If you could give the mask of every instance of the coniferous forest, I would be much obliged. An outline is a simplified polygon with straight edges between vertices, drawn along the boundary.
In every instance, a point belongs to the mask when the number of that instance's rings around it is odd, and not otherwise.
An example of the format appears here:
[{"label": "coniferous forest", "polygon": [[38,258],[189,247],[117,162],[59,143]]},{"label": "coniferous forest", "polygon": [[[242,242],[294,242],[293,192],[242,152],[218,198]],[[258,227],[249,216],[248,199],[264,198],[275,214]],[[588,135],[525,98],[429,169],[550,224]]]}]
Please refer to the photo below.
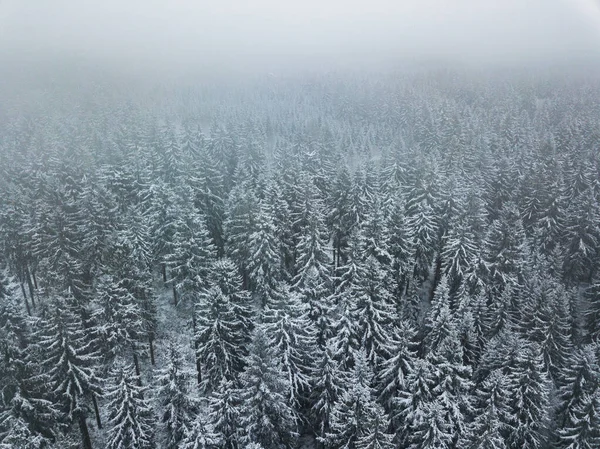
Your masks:
[{"label": "coniferous forest", "polygon": [[260,449],[598,449],[600,445],[600,80],[594,76],[533,72],[444,70],[429,68],[385,72],[316,73],[191,83],[188,87],[113,86],[93,80],[75,87],[57,81],[17,93],[5,91],[0,117],[0,447],[4,449]]}]

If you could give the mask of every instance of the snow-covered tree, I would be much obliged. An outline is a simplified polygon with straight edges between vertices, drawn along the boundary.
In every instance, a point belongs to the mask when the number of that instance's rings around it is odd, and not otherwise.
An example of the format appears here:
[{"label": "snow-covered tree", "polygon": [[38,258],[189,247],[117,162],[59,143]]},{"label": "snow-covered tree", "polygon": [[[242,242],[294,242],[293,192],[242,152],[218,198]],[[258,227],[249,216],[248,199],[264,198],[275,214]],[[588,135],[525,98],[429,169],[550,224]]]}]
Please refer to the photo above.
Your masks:
[{"label": "snow-covered tree", "polygon": [[330,342],[323,351],[321,356],[316,365],[312,379],[312,394],[311,398],[312,408],[312,421],[314,424],[318,438],[325,438],[326,434],[330,431],[330,423],[332,410],[344,391],[349,385],[344,371],[342,371],[339,364],[335,359],[335,346]]},{"label": "snow-covered tree", "polygon": [[247,443],[254,442],[273,449],[288,449],[294,446],[297,435],[297,426],[295,413],[287,402],[287,393],[289,389],[288,381],[282,370],[281,365],[264,330],[260,326],[255,329],[246,362],[246,368],[241,378],[241,386],[239,391],[240,407],[239,405],[241,436],[241,442]]},{"label": "snow-covered tree", "polygon": [[88,399],[93,402],[97,417],[98,423],[100,423],[96,399],[102,392],[99,379],[96,375],[95,368],[98,358],[92,347],[91,341],[86,334],[85,330],[79,323],[78,318],[69,307],[67,302],[73,299],[57,297],[53,298],[46,315],[39,323],[39,327],[36,333],[36,339],[41,351],[41,363],[44,368],[49,396],[59,407],[68,422],[77,422],[81,433],[83,446],[87,449],[91,449],[91,442],[87,423]]},{"label": "snow-covered tree", "polygon": [[204,291],[200,296],[196,305],[195,316],[195,335],[196,357],[201,371],[198,378],[205,392],[211,392],[224,380],[235,380],[243,364],[243,358],[246,352],[245,343],[245,329],[243,318],[239,316],[229,298],[217,285]]},{"label": "snow-covered tree", "polygon": [[132,366],[119,366],[113,371],[110,385],[107,389],[106,396],[108,400],[106,407],[109,412],[107,449],[150,449],[154,447],[155,432],[154,425],[155,419],[148,401],[147,388],[139,386],[138,376],[136,375]]},{"label": "snow-covered tree", "polygon": [[200,408],[198,402],[191,394],[189,386],[189,373],[185,367],[183,358],[172,342],[168,349],[165,366],[157,374],[157,389],[156,394],[158,401],[159,420],[163,427],[166,439],[163,447],[170,449],[179,448],[181,443],[191,430],[194,419]]},{"label": "snow-covered tree", "polygon": [[372,386],[373,376],[365,351],[361,350],[356,354],[354,368],[350,376],[348,386],[331,411],[330,429],[321,440],[326,448],[357,448],[367,447],[374,441],[383,443],[384,447],[388,447],[392,436],[386,433],[389,419],[381,406],[375,400]]},{"label": "snow-covered tree", "polygon": [[508,445],[505,439],[512,429],[513,416],[511,415],[508,392],[508,376],[497,370],[492,372],[480,386],[474,391],[473,420],[467,425],[467,429],[461,436],[458,442],[459,447],[478,449],[507,449]]}]

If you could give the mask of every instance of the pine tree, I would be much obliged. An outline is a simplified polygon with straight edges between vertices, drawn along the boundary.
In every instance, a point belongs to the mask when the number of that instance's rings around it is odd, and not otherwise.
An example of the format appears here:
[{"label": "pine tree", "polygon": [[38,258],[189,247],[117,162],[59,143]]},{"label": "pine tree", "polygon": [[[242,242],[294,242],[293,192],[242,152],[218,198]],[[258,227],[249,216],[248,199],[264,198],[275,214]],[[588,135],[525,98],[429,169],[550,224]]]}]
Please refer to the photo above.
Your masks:
[{"label": "pine tree", "polygon": [[464,356],[461,343],[456,332],[452,331],[439,345],[436,350],[427,356],[436,368],[433,390],[437,412],[443,414],[437,418],[444,423],[443,427],[450,433],[453,446],[460,436],[466,434],[466,419],[472,412],[471,398],[469,394],[473,386],[471,381],[472,373],[471,367],[464,364]]},{"label": "pine tree", "polygon": [[369,256],[365,261],[364,270],[365,277],[358,280],[351,292],[357,298],[353,313],[358,319],[356,326],[357,337],[362,347],[366,350],[368,359],[372,367],[376,367],[380,361],[387,359],[391,354],[397,330],[395,325],[397,318],[390,293],[387,287],[387,272],[373,256]]},{"label": "pine tree", "polygon": [[588,301],[588,305],[584,315],[587,329],[591,339],[596,342],[600,336],[600,279],[596,279],[587,289],[585,296]]},{"label": "pine tree", "polygon": [[310,387],[312,364],[311,360],[316,349],[314,341],[316,332],[313,324],[309,317],[308,305],[301,303],[296,293],[288,293],[287,300],[266,307],[263,312],[263,325],[264,331],[269,337],[270,347],[274,349],[281,362],[281,368],[289,383],[289,403],[295,407],[306,401]]},{"label": "pine tree", "polygon": [[225,252],[236,264],[239,268],[243,278],[245,288],[248,284],[248,264],[252,259],[251,249],[249,245],[250,237],[256,230],[256,213],[258,200],[253,190],[243,183],[241,183],[230,192],[226,205],[225,214],[226,218],[224,222]]},{"label": "pine tree", "polygon": [[78,324],[78,319],[66,303],[74,300],[54,297],[45,318],[41,320],[41,327],[36,335],[37,343],[41,348],[43,360],[41,362],[47,377],[50,398],[58,404],[67,422],[76,421],[79,426],[84,448],[92,448],[86,419],[87,411],[86,399],[91,399],[95,407],[99,426],[100,422],[96,401],[96,396],[101,395],[100,381],[96,376],[94,366],[98,360],[97,354],[92,350],[91,341],[87,338],[85,330]]},{"label": "pine tree", "polygon": [[385,218],[383,205],[377,197],[369,207],[369,212],[360,229],[364,241],[363,245],[364,257],[367,258],[370,256],[374,257],[384,268],[389,269],[392,261],[392,257],[389,251],[388,243],[389,239],[389,232]]},{"label": "pine tree", "polygon": [[98,340],[101,352],[107,361],[112,361],[117,355],[136,351],[137,345],[143,334],[143,326],[142,311],[136,299],[123,284],[111,276],[105,276],[99,279],[96,293],[92,301],[92,310],[91,317],[95,325],[93,329],[94,338]]},{"label": "pine tree", "polygon": [[451,227],[445,239],[445,245],[442,253],[443,267],[444,272],[448,277],[449,286],[451,295],[458,287],[458,285],[468,277],[468,273],[474,269],[473,265],[479,254],[479,250],[474,232],[470,227],[467,217],[460,217],[458,222]]},{"label": "pine tree", "polygon": [[245,329],[243,323],[233,306],[229,298],[217,285],[204,291],[200,296],[196,305],[195,318],[195,333],[196,357],[200,367],[199,380],[204,391],[211,393],[223,380],[235,380],[243,363],[243,359],[245,352]]},{"label": "pine tree", "polygon": [[510,408],[514,421],[513,428],[506,439],[511,447],[521,447],[525,449],[537,449],[545,447],[547,436],[549,393],[549,382],[545,372],[540,347],[534,344],[527,344],[519,353],[509,374],[508,390],[511,397]]},{"label": "pine tree", "polygon": [[492,372],[484,382],[475,390],[474,399],[473,420],[468,424],[466,432],[462,434],[457,446],[472,449],[504,449],[508,447],[505,437],[511,430],[512,417],[509,402],[511,398],[507,396],[508,388],[508,378],[500,370]]},{"label": "pine tree", "polygon": [[574,198],[570,205],[568,213],[569,219],[566,224],[565,235],[565,255],[563,268],[567,281],[573,283],[577,281],[591,281],[598,268],[600,237],[597,226],[600,216],[598,203],[591,192],[587,191]]},{"label": "pine tree", "polygon": [[223,381],[217,388],[209,398],[208,413],[215,432],[219,435],[222,440],[221,448],[226,449],[239,449],[240,411],[239,407],[240,399],[238,395],[239,391],[235,389],[233,383],[229,381]]},{"label": "pine tree", "polygon": [[596,389],[592,395],[584,394],[579,404],[572,411],[572,415],[571,422],[569,426],[560,430],[559,435],[560,447],[567,449],[591,449],[600,446],[600,389]]},{"label": "pine tree", "polygon": [[160,421],[165,430],[166,440],[163,447],[170,449],[177,449],[191,430],[193,420],[199,409],[199,404],[191,395],[189,387],[189,375],[184,366],[184,361],[172,342],[168,349],[166,366],[157,373],[157,396],[159,403]]},{"label": "pine tree", "polygon": [[397,398],[393,402],[394,410],[392,418],[397,438],[401,445],[407,447],[411,442],[413,436],[427,414],[427,408],[434,398],[434,393],[432,390],[435,386],[435,367],[427,360],[417,359],[406,381],[406,388],[399,393]]},{"label": "pine tree", "polygon": [[330,430],[321,440],[327,448],[348,448],[367,447],[372,440],[381,441],[389,447],[390,436],[382,430],[387,427],[387,418],[383,409],[374,399],[374,391],[371,385],[373,378],[373,374],[368,362],[367,355],[363,349],[356,353],[354,368],[350,377],[348,387],[334,406],[331,412]]},{"label": "pine tree", "polygon": [[207,421],[205,416],[200,412],[192,423],[190,428],[186,429],[183,440],[177,445],[172,447],[183,449],[216,449],[222,447],[222,440],[219,434],[215,432],[211,423]]},{"label": "pine tree", "polygon": [[355,449],[392,449],[396,447],[393,441],[393,435],[388,433],[387,434],[388,423],[383,408],[377,404],[375,407],[376,411],[371,421],[371,428],[363,435],[358,438],[355,445]]},{"label": "pine tree", "polygon": [[103,257],[107,249],[111,233],[115,231],[117,222],[116,218],[117,204],[113,195],[96,179],[92,179],[85,177],[84,183],[77,207],[79,216],[78,220],[83,238],[82,246],[83,262],[83,269],[90,282],[101,274],[100,270]]},{"label": "pine tree", "polygon": [[296,275],[293,279],[292,286],[294,291],[300,295],[301,300],[309,306],[309,316],[317,330],[317,344],[322,348],[331,334],[331,305],[328,300],[333,290],[333,283],[331,275],[331,263],[325,248],[326,244],[325,227],[322,213],[318,202],[305,212],[305,216],[298,217],[296,221],[302,232],[297,248],[296,267]]},{"label": "pine tree", "polygon": [[58,179],[52,179],[51,184],[47,186],[50,190],[40,205],[35,229],[32,236],[32,247],[34,256],[40,261],[40,267],[45,275],[45,280],[49,285],[59,290],[70,290],[77,301],[83,301],[89,288],[85,280],[81,248],[83,237],[80,232],[77,211],[75,205],[74,192],[70,192],[67,186],[63,185]]},{"label": "pine tree", "polygon": [[410,236],[410,232],[404,210],[404,201],[402,197],[394,199],[387,221],[387,226],[389,234],[388,244],[389,252],[392,258],[391,268],[395,278],[396,295],[399,300],[405,294],[412,274],[413,266],[413,262],[415,257],[414,250]]},{"label": "pine tree", "polygon": [[394,347],[391,352],[392,356],[383,362],[377,374],[377,381],[379,397],[378,399],[386,408],[388,412],[392,412],[394,400],[400,392],[405,391],[407,387],[407,378],[411,372],[416,358],[415,342],[416,330],[407,322],[400,322]]},{"label": "pine tree", "polygon": [[[155,296],[153,284],[153,277],[151,272],[152,260],[149,229],[146,218],[137,211],[125,219],[125,227],[117,232],[109,247],[110,258],[105,262],[107,275],[112,275],[114,279],[118,281],[120,287],[124,288],[135,298],[137,306],[140,310],[142,323],[141,330],[148,340],[151,360],[154,364],[154,344],[157,322]],[[139,371],[138,364],[135,360],[137,355],[134,350],[134,362]]]},{"label": "pine tree", "polygon": [[258,294],[262,301],[263,306],[268,302],[276,299],[278,295],[278,283],[282,278],[282,271],[283,265],[279,251],[276,231],[275,226],[266,205],[263,203],[260,208],[260,211],[257,217],[257,231],[251,234],[249,244],[251,257],[249,263],[248,270],[248,274],[252,288]]},{"label": "pine tree", "polygon": [[326,220],[328,226],[332,231],[334,254],[334,263],[337,268],[346,262],[346,249],[351,231],[355,224],[351,211],[350,194],[351,182],[350,175],[346,167],[342,167],[336,174],[327,206],[329,211]]},{"label": "pine tree", "polygon": [[565,429],[576,427],[576,422],[575,410],[582,407],[582,400],[585,398],[591,398],[598,389],[600,385],[600,367],[597,361],[596,350],[596,345],[587,345],[583,347],[575,350],[569,361],[565,366],[558,379],[557,404],[555,412],[555,418],[560,428]]},{"label": "pine tree", "polygon": [[174,289],[175,298],[177,298],[177,292],[183,292],[183,298],[194,298],[198,291],[207,286],[211,264],[216,257],[216,249],[205,226],[204,219],[198,214],[187,211],[181,211],[173,226],[172,243],[172,250],[165,255],[165,261],[170,270],[171,276],[170,281]]},{"label": "pine tree", "polygon": [[106,407],[109,411],[109,426],[107,444],[107,449],[150,449],[154,447],[154,417],[145,397],[148,388],[140,387],[132,366],[122,366],[116,368],[113,373],[111,386],[107,389],[106,396],[109,400]]},{"label": "pine tree", "polygon": [[407,226],[410,232],[409,236],[411,245],[414,250],[413,276],[418,283],[424,282],[429,276],[435,252],[437,239],[438,225],[434,210],[428,202],[424,200],[413,205],[409,202],[407,205]]},{"label": "pine tree", "polygon": [[312,379],[312,395],[311,399],[312,407],[312,420],[317,434],[317,438],[323,439],[330,430],[331,413],[335,405],[348,385],[345,374],[341,369],[339,363],[334,359],[335,351],[335,346],[330,342],[323,351],[319,361],[317,362]]},{"label": "pine tree", "polygon": [[246,368],[241,378],[241,387],[239,392],[240,404],[240,427],[243,431],[241,441],[247,444],[251,442],[259,443],[266,447],[277,449],[284,449],[293,447],[297,438],[296,427],[296,418],[286,399],[286,393],[289,389],[287,378],[283,375],[280,364],[263,329],[258,325],[253,334],[253,338],[246,364]]},{"label": "pine tree", "polygon": [[0,447],[22,447],[28,449],[40,449],[51,444],[60,426],[56,426],[61,420],[60,412],[53,403],[43,397],[46,389],[44,383],[46,377],[40,373],[39,363],[27,363],[37,357],[39,348],[30,341],[32,336],[22,305],[17,301],[16,284],[4,269],[0,274],[0,356],[3,362],[0,366],[0,383],[2,387],[0,398]]},{"label": "pine tree", "polygon": [[355,311],[357,307],[356,300],[350,289],[342,292],[337,304],[335,321],[333,322],[334,334],[331,340],[334,347],[334,357],[345,371],[353,366],[354,354],[360,347],[359,332]]},{"label": "pine tree", "polygon": [[[239,332],[242,347],[246,347],[250,340],[250,334],[253,328],[254,316],[255,312],[251,294],[248,290],[244,289],[242,283],[242,278],[234,263],[229,259],[225,257],[214,262],[210,271],[209,285],[218,287],[221,291],[229,300],[235,314],[240,323]],[[238,368],[241,372],[242,367]]]},{"label": "pine tree", "polygon": [[424,328],[426,333],[423,343],[423,353],[432,352],[436,351],[439,345],[449,336],[456,331],[456,325],[453,314],[450,309],[450,302],[447,278],[443,277],[435,291],[432,305],[425,318]]},{"label": "pine tree", "polygon": [[572,350],[571,334],[572,326],[568,321],[571,314],[567,304],[568,298],[567,293],[563,287],[543,274],[534,273],[525,283],[524,300],[521,322],[522,334],[532,341],[539,343],[547,370],[554,379],[558,378],[562,369],[565,365]]},{"label": "pine tree", "polygon": [[491,225],[484,242],[484,258],[487,276],[487,284],[490,288],[502,290],[507,284],[516,282],[520,273],[520,266],[524,261],[525,237],[519,212],[514,204],[510,203],[505,205],[497,219]]},{"label": "pine tree", "polygon": [[222,169],[218,160],[209,153],[208,148],[201,148],[206,145],[202,143],[198,145],[200,147],[200,156],[193,158],[191,165],[193,166],[191,184],[194,195],[194,203],[197,209],[203,212],[206,218],[206,226],[215,245],[217,250],[217,254],[220,258],[224,252],[224,246],[223,225],[225,210],[226,193]]}]

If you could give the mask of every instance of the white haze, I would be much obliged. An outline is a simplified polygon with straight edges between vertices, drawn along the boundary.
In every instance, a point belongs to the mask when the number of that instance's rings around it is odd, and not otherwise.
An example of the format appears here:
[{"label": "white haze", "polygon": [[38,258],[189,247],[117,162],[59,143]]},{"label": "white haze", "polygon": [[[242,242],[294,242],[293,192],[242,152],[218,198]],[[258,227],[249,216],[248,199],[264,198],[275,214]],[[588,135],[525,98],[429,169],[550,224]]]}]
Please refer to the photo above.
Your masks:
[{"label": "white haze", "polygon": [[405,60],[439,60],[478,64],[519,64],[561,62],[578,64],[597,61],[600,54],[600,7],[593,0],[242,0],[0,0],[0,56],[4,68],[21,63],[47,63],[58,60],[109,67],[157,72],[262,70],[275,71],[285,68],[317,68],[344,65],[362,66],[377,62],[398,64]]}]

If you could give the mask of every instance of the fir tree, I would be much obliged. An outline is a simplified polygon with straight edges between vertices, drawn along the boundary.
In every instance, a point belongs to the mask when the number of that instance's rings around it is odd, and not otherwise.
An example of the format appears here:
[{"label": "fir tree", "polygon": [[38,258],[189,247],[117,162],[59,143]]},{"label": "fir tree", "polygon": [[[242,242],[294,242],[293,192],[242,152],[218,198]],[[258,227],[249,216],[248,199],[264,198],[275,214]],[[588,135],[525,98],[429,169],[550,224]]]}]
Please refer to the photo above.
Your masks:
[{"label": "fir tree", "polygon": [[222,447],[222,440],[219,434],[215,432],[211,423],[207,421],[205,416],[201,413],[196,416],[189,429],[186,429],[183,440],[177,445],[173,447],[184,449],[216,449]]},{"label": "fir tree", "polygon": [[243,322],[237,314],[229,298],[219,287],[215,286],[206,290],[200,295],[195,312],[195,335],[196,355],[201,371],[198,378],[204,390],[209,393],[223,380],[234,380],[243,364],[245,336]]},{"label": "fir tree", "polygon": [[177,298],[177,292],[182,292],[184,298],[194,297],[200,289],[207,286],[211,264],[216,257],[216,249],[205,226],[204,218],[194,213],[182,211],[173,226],[172,243],[172,250],[165,255],[165,261],[170,270],[171,276],[170,281],[174,289],[174,297]]},{"label": "fir tree", "polygon": [[[361,350],[356,353],[354,368],[349,378],[348,388],[343,393],[331,411],[330,430],[321,440],[327,448],[355,448],[359,440],[363,444],[371,437],[373,430],[383,434],[381,426],[387,426],[385,413],[380,405],[374,401],[374,391],[372,387],[373,375],[365,351]],[[377,439],[388,440],[388,436],[378,435]]]},{"label": "fir tree", "polygon": [[165,448],[172,449],[178,448],[191,429],[193,420],[199,409],[199,404],[191,395],[189,387],[189,375],[186,371],[182,357],[172,342],[168,349],[167,358],[165,367],[158,372],[157,379],[157,397],[159,402],[160,420],[166,434]]},{"label": "fir tree", "polygon": [[399,326],[395,343],[394,348],[391,352],[392,356],[383,362],[377,374],[377,381],[379,397],[379,401],[383,403],[389,413],[393,409],[393,402],[400,392],[405,391],[407,387],[407,378],[412,371],[416,356],[415,345],[416,330],[407,322],[401,322]]},{"label": "fir tree", "polygon": [[560,430],[559,435],[559,447],[567,449],[591,449],[600,446],[600,389],[596,389],[591,395],[585,394],[581,397],[580,403],[572,410],[571,420],[570,425]]},{"label": "fir tree", "polygon": [[238,395],[239,391],[235,389],[233,383],[229,381],[223,381],[209,398],[208,413],[214,430],[220,437],[222,441],[220,446],[224,449],[238,449],[240,438],[240,411],[239,409],[240,399]]},{"label": "fir tree", "polygon": [[540,349],[536,344],[526,345],[517,357],[511,371],[508,376],[508,390],[511,397],[510,406],[511,414],[514,418],[513,428],[506,439],[511,447],[521,447],[525,449],[536,449],[545,447],[548,436],[548,428],[549,382],[545,372]]},{"label": "fir tree", "polygon": [[462,434],[457,446],[472,449],[504,449],[508,447],[505,437],[512,429],[513,417],[510,410],[510,399],[507,395],[508,389],[508,377],[498,370],[492,372],[484,382],[475,390],[474,399],[473,420],[467,425],[467,431]]},{"label": "fir tree", "polygon": [[58,404],[67,422],[77,421],[80,430],[83,444],[86,449],[92,448],[86,419],[87,411],[86,399],[91,399],[94,404],[99,426],[100,422],[96,401],[96,396],[101,395],[100,381],[96,376],[94,366],[98,360],[97,354],[92,350],[91,342],[86,336],[85,330],[78,325],[78,319],[68,307],[64,298],[54,297],[47,312],[47,316],[40,322],[41,326],[36,336],[42,352],[42,363],[47,379],[50,398]]},{"label": "fir tree", "polygon": [[340,368],[339,363],[334,359],[335,351],[335,346],[330,342],[322,352],[322,356],[316,365],[312,379],[313,383],[311,403],[312,403],[312,421],[316,429],[317,437],[323,439],[330,430],[331,415],[335,404],[340,398],[345,389],[349,386],[345,374]]},{"label": "fir tree", "polygon": [[274,349],[281,362],[281,368],[289,383],[289,403],[296,406],[306,401],[310,387],[312,364],[311,359],[315,351],[315,333],[314,325],[308,317],[309,312],[306,304],[301,303],[296,294],[290,292],[287,301],[275,304],[271,307],[267,306],[263,312],[263,327],[265,332],[269,337],[270,347]]},{"label": "fir tree", "polygon": [[109,411],[109,426],[107,444],[107,449],[150,449],[154,447],[154,417],[145,397],[148,388],[140,387],[132,366],[121,366],[114,370],[111,384],[107,391],[106,396],[109,401],[106,406]]},{"label": "fir tree", "polygon": [[282,373],[281,365],[277,359],[264,330],[260,326],[255,329],[252,342],[246,364],[246,368],[241,378],[241,387],[239,392],[240,404],[240,427],[243,431],[241,441],[245,443],[255,442],[269,448],[280,449],[290,448],[294,446],[297,436],[296,427],[296,416],[286,400],[286,394],[290,389],[287,379]]},{"label": "fir tree", "polygon": [[598,388],[600,384],[600,367],[597,362],[596,349],[595,345],[588,345],[576,350],[562,371],[558,383],[557,400],[558,404],[555,413],[556,419],[559,426],[564,429],[574,427],[576,419],[574,410],[581,407],[583,398],[588,398],[593,397],[594,393]]}]

